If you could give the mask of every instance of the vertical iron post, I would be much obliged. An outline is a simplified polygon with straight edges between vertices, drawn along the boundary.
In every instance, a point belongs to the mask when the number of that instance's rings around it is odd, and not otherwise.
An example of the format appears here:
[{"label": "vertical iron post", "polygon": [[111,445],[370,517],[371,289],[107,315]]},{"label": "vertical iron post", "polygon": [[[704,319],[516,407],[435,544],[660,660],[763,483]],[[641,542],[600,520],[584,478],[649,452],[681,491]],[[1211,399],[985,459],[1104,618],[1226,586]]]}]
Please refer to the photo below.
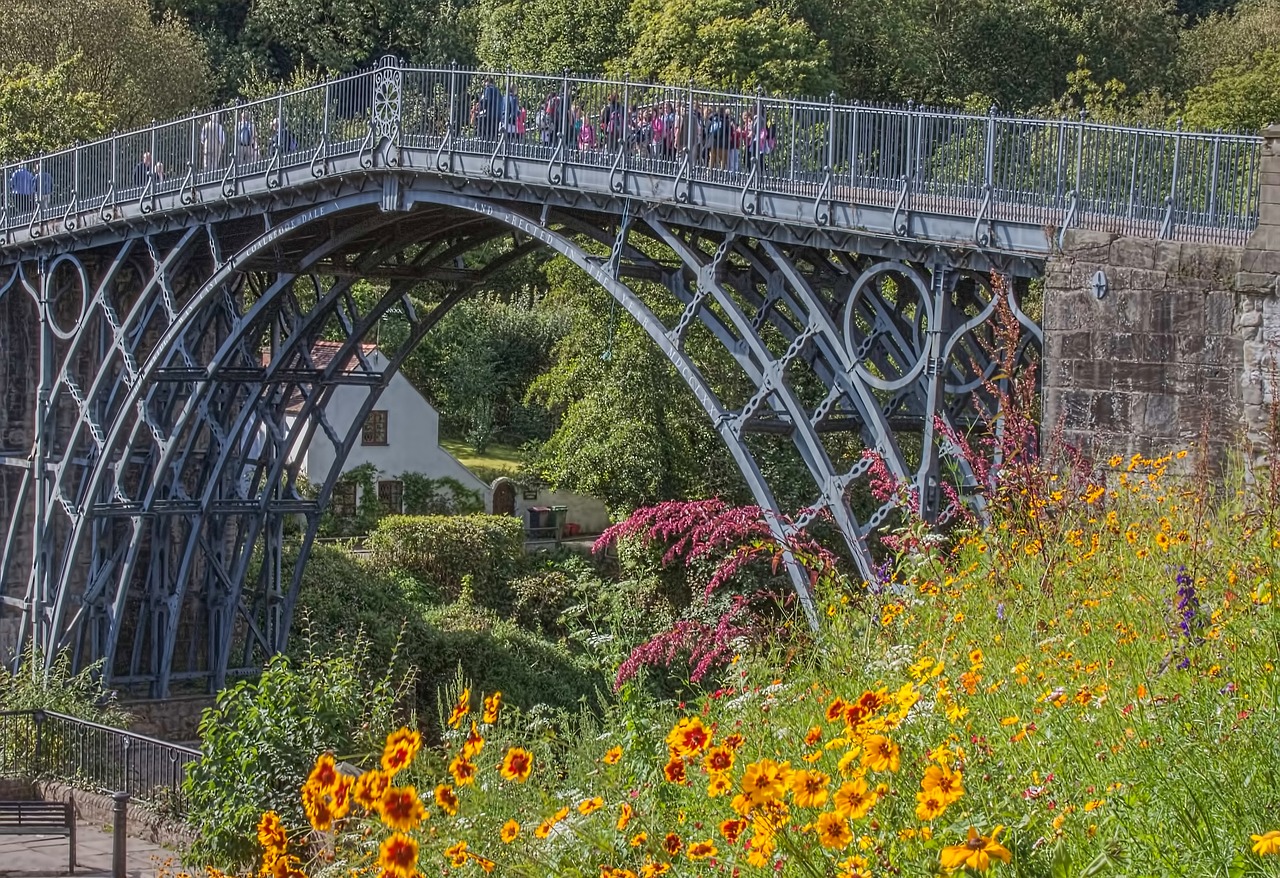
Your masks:
[{"label": "vertical iron post", "polygon": [[112,811],[113,817],[112,868],[112,878],[127,878],[127,807],[130,797],[128,793],[123,791],[118,791],[112,794],[113,804]]}]

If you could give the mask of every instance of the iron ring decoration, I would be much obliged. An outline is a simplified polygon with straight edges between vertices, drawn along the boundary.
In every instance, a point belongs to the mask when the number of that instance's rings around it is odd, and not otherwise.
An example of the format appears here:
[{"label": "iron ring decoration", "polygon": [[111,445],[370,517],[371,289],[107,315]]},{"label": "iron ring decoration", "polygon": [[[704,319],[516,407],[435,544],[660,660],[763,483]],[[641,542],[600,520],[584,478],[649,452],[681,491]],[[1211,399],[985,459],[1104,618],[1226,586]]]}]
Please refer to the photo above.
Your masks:
[{"label": "iron ring decoration", "polygon": [[[62,341],[70,341],[76,336],[89,307],[90,289],[88,274],[81,261],[71,253],[64,253],[54,259],[47,265],[42,283],[46,284],[45,303],[50,330]],[[47,286],[54,276],[57,270],[65,262],[73,266],[80,284],[80,312],[69,330],[64,330],[59,326],[49,302]]]},{"label": "iron ring decoration", "polygon": [[932,327],[937,323],[932,298],[929,294],[929,286],[914,267],[902,262],[893,261],[879,263],[865,270],[855,283],[845,304],[843,331],[845,348],[850,357],[852,370],[869,385],[882,391],[897,391],[914,382],[924,369],[929,360],[928,351],[921,351],[912,367],[896,379],[884,379],[869,372],[858,357],[855,349],[851,343],[854,313],[854,308],[858,299],[870,282],[881,274],[894,273],[903,276],[912,283],[920,294],[918,298],[924,312],[928,327]]}]

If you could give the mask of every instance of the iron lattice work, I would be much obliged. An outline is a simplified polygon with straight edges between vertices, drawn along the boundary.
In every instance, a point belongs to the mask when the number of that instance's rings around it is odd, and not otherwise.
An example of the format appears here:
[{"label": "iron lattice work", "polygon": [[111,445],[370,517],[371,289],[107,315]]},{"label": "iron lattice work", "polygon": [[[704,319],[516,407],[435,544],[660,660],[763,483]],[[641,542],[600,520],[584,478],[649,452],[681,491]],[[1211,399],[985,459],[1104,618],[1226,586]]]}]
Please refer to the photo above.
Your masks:
[{"label": "iron lattice work", "polygon": [[[78,667],[102,657],[109,684],[164,695],[176,685],[224,686],[228,675],[252,671],[285,647],[305,562],[326,505],[365,418],[407,355],[446,312],[512,262],[539,248],[567,258],[608,292],[663,352],[707,413],[761,508],[779,508],[757,461],[773,447],[788,448],[807,477],[808,509],[797,521],[769,519],[778,536],[828,514],[862,573],[872,575],[866,537],[893,511],[890,503],[867,508],[865,448],[878,451],[894,474],[915,483],[922,513],[936,516],[944,468],[958,475],[963,492],[981,493],[961,461],[951,459],[938,427],[973,428],[988,379],[995,378],[992,273],[1013,277],[1006,296],[1027,337],[1020,356],[1035,358],[1040,332],[1019,308],[1017,289],[1040,271],[1047,231],[1021,220],[948,213],[957,201],[841,200],[832,172],[774,187],[758,167],[746,176],[635,153],[625,144],[575,157],[562,140],[536,147],[507,140],[505,130],[465,131],[452,114],[430,115],[468,94],[462,73],[410,71],[388,65],[305,93],[322,122],[318,140],[289,133],[270,154],[201,156],[179,184],[151,177],[133,191],[117,187],[86,216],[78,199],[54,222],[42,206],[0,249],[0,324],[6,335],[6,403],[0,428],[0,630],[10,645],[72,650]],[[303,490],[292,451],[316,442],[333,450],[329,473],[309,473],[315,493]],[[324,412],[339,387],[362,388],[364,402],[349,428],[338,429]],[[408,330],[377,371],[363,348],[391,316]],[[293,94],[275,99],[276,134],[299,124],[285,121]],[[297,554],[284,555],[286,532],[302,521]],[[313,356],[320,340],[339,343],[331,359]],[[793,576],[803,607],[813,614],[805,580]],[[178,123],[199,145],[200,120]],[[427,281],[436,293],[426,308],[417,294]]]}]

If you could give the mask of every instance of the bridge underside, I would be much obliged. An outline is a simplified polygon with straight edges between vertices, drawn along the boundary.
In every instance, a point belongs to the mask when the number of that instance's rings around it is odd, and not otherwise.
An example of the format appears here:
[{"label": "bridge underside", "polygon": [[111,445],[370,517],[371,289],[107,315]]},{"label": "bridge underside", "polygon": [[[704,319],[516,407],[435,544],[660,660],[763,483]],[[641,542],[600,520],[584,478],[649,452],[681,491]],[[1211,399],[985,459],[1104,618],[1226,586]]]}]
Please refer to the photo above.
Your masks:
[{"label": "bridge underside", "polygon": [[[221,688],[229,674],[253,671],[285,646],[308,548],[363,421],[406,356],[449,309],[513,262],[540,248],[564,256],[600,284],[659,346],[708,414],[760,507],[778,509],[756,461],[763,447],[784,444],[809,473],[807,510],[770,521],[779,537],[828,515],[862,574],[872,575],[867,537],[894,509],[869,500],[867,450],[877,451],[894,474],[915,483],[925,515],[945,513],[940,484],[946,476],[975,498],[982,488],[944,439],[948,428],[963,434],[978,426],[1000,363],[993,316],[1002,297],[1025,331],[1020,358],[1037,357],[1040,331],[1018,306],[1028,263],[1010,266],[1024,276],[999,284],[967,254],[934,247],[866,243],[846,233],[810,231],[801,239],[776,223],[746,220],[729,228],[627,200],[536,206],[495,185],[483,195],[464,194],[436,179],[387,171],[305,204],[279,205],[267,217],[229,213],[181,223],[143,223],[0,269],[0,325],[7,327],[0,377],[8,387],[0,418],[0,530],[2,545],[0,632],[9,648],[72,649],[78,667],[103,658],[109,685],[164,695],[177,685]],[[313,491],[301,485],[294,449],[327,442],[336,462],[328,474],[309,472]],[[326,404],[342,385],[364,388],[363,408],[348,428],[326,418]],[[375,370],[360,345],[380,338],[389,367]],[[318,340],[339,341],[339,354],[322,363],[311,355]],[[286,563],[281,544],[301,520],[300,550]],[[392,348],[377,328],[388,320],[406,329]],[[795,579],[802,604],[812,613],[806,583]]]}]

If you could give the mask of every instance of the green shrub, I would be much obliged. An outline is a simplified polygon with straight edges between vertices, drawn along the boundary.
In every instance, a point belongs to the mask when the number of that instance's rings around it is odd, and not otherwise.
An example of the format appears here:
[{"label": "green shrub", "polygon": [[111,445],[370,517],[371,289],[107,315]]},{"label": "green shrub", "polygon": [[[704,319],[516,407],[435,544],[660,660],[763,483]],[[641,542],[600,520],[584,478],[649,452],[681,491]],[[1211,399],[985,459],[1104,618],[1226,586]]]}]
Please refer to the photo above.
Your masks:
[{"label": "green shrub", "polygon": [[470,515],[484,512],[484,502],[479,492],[468,488],[460,481],[451,477],[431,478],[417,472],[405,472],[396,477],[403,483],[403,512],[409,515]]},{"label": "green shrub", "polygon": [[44,655],[30,645],[23,653],[22,663],[16,672],[0,665],[0,711],[47,710],[117,727],[125,727],[129,714],[118,706],[114,692],[103,689],[100,680],[101,663],[96,663],[78,673],[71,672],[71,650],[62,650],[55,656],[48,669],[44,670]]},{"label": "green shrub", "polygon": [[509,580],[518,570],[523,551],[523,527],[517,519],[504,516],[473,515],[469,516],[391,516],[381,521],[369,537],[370,563],[381,573],[393,576],[410,576],[433,588],[443,601],[455,600],[461,593],[464,578],[469,578],[475,600],[486,606],[504,608],[510,604]]},{"label": "green shrub", "polygon": [[327,649],[319,649],[304,634],[297,659],[280,656],[271,660],[257,681],[243,681],[219,694],[216,705],[206,710],[199,728],[203,757],[190,768],[183,784],[189,803],[188,821],[196,837],[188,853],[191,862],[228,869],[248,867],[259,853],[254,830],[263,810],[275,808],[293,833],[307,825],[297,793],[319,752],[333,749],[340,759],[379,751],[386,734],[407,717],[400,715],[413,677],[372,661],[370,643],[361,636],[332,638]]}]

